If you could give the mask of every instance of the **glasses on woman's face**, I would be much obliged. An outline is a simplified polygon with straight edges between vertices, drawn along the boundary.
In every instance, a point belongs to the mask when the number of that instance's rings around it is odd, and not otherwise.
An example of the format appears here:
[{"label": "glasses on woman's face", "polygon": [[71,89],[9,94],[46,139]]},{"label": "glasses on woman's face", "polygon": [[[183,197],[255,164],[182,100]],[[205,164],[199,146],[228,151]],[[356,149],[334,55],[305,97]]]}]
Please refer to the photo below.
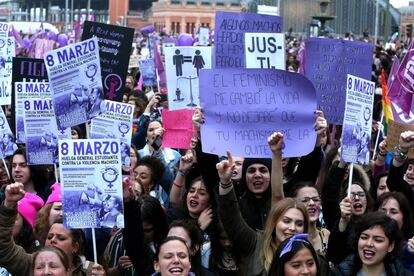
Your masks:
[{"label": "glasses on woman's face", "polygon": [[359,192],[351,192],[351,198],[354,199],[358,196],[360,198],[364,198],[365,196],[365,192],[361,191]]},{"label": "glasses on woman's face", "polygon": [[321,201],[320,197],[305,197],[301,199],[300,198],[300,202],[302,202],[304,204],[309,204],[311,200],[315,203],[319,203]]}]

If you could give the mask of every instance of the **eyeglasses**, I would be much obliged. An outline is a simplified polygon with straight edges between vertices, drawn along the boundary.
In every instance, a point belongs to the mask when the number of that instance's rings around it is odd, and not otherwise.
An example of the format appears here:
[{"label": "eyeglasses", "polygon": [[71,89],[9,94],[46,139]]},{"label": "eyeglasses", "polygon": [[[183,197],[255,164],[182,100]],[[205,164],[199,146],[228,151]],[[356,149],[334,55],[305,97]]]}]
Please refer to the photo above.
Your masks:
[{"label": "eyeglasses", "polygon": [[310,201],[311,200],[315,203],[319,203],[321,201],[320,197],[305,197],[299,200],[301,201],[301,202],[305,204],[308,204]]},{"label": "eyeglasses", "polygon": [[359,198],[363,198],[367,195],[364,194],[366,193],[361,191],[359,192],[351,192],[351,198],[355,199],[357,195]]}]

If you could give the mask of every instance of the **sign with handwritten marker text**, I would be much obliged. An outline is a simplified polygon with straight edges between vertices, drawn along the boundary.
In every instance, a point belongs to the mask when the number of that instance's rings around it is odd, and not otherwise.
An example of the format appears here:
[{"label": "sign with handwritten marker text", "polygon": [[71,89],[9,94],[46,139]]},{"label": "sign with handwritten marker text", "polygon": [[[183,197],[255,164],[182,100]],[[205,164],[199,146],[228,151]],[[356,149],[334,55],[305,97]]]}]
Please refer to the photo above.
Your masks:
[{"label": "sign with handwritten marker text", "polygon": [[285,146],[283,150],[283,157],[293,157],[305,155],[312,151],[315,145],[316,135],[314,128],[316,103],[315,90],[311,82],[302,75],[281,70],[271,69],[214,69],[201,71],[200,90],[200,99],[205,117],[205,122],[201,127],[201,132],[203,151],[216,154],[224,155],[228,149],[236,156],[253,157],[270,157],[271,153],[266,140],[273,132],[278,131],[284,134]]},{"label": "sign with handwritten marker text", "polygon": [[193,133],[193,127],[192,120],[193,110],[182,110],[170,111],[166,109],[162,109],[162,114],[163,128],[166,130],[163,136],[162,147],[171,148],[188,149],[190,146]]},{"label": "sign with handwritten marker text", "polygon": [[258,33],[245,33],[246,68],[271,69],[278,69],[285,70],[285,43],[284,34]]},{"label": "sign with handwritten marker text", "polygon": [[276,16],[264,15],[252,13],[245,13],[223,12],[217,12],[215,17],[214,50],[215,48],[214,68],[245,68],[245,33],[282,33],[283,31],[282,17]]},{"label": "sign with handwritten marker text", "polygon": [[306,76],[313,84],[316,90],[318,102],[318,109],[322,110],[329,123],[334,124],[341,125],[343,121],[345,106],[347,73],[365,79],[371,79],[372,51],[372,44],[360,42],[321,38],[309,38],[306,44]]}]

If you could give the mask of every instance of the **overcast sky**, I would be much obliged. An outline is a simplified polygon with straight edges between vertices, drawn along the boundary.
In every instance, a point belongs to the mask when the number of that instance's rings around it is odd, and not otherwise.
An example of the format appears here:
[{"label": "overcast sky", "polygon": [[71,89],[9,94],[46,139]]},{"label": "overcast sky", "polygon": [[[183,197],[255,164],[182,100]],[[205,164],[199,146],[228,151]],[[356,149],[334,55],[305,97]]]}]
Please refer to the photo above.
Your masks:
[{"label": "overcast sky", "polygon": [[408,4],[409,0],[390,0],[390,2],[394,7],[398,8],[402,6],[408,6]]}]

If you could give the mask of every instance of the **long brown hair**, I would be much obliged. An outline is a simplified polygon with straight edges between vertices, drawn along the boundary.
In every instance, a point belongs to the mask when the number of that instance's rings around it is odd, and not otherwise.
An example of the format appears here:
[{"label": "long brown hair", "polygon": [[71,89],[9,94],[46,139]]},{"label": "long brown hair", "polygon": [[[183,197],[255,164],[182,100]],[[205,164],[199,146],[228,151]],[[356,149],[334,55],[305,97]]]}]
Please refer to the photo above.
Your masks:
[{"label": "long brown hair", "polygon": [[273,205],[269,212],[264,231],[263,236],[262,253],[264,266],[267,272],[271,265],[273,259],[274,253],[279,245],[281,241],[277,241],[275,230],[278,222],[289,209],[295,209],[299,210],[302,214],[304,219],[304,233],[308,233],[309,221],[307,211],[305,206],[301,203],[296,202],[293,198],[286,198],[276,203],[278,204]]}]

